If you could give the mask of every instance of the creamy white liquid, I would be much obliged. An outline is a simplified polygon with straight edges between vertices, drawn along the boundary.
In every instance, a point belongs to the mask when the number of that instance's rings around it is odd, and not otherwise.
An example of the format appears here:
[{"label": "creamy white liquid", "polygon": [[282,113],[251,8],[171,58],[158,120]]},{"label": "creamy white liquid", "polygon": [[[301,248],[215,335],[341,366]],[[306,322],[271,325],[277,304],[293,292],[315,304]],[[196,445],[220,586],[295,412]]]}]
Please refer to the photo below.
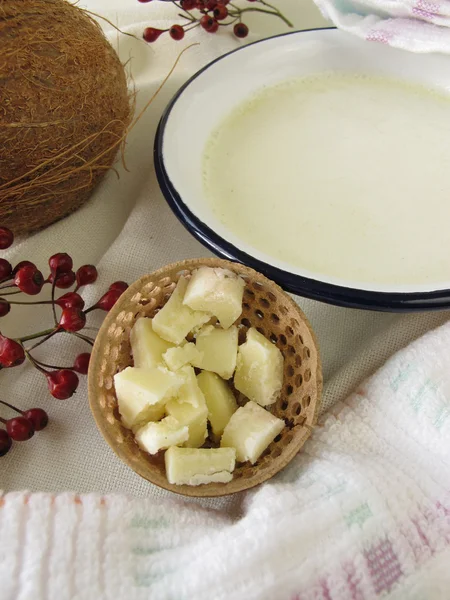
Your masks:
[{"label": "creamy white liquid", "polygon": [[204,181],[206,196],[217,218],[246,244],[290,265],[330,279],[394,287],[441,284],[450,280],[450,99],[421,87],[384,79],[368,78],[358,75],[325,74],[312,78],[298,79],[264,90],[232,112],[211,136],[204,154]]}]

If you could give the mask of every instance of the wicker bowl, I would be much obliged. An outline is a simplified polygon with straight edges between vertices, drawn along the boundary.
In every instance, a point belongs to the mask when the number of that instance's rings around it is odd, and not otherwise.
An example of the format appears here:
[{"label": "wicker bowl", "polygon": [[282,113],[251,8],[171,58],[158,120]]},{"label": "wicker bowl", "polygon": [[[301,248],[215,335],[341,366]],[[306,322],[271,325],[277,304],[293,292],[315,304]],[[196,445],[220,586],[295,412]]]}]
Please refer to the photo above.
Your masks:
[{"label": "wicker bowl", "polygon": [[[106,318],[98,334],[92,354],[89,372],[89,392],[90,406],[98,427],[109,445],[122,460],[137,473],[152,483],[173,492],[189,496],[204,497],[221,496],[249,489],[267,480],[287,465],[302,447],[310,435],[318,417],[322,387],[321,365],[316,339],[305,316],[298,306],[280,287],[257,272],[242,265],[214,258],[185,260],[168,266],[138,280],[124,293]],[[173,485],[167,481],[162,453],[152,456],[141,450],[135,441],[132,432],[121,424],[113,382],[114,374],[131,365],[130,330],[140,316],[152,317],[163,306],[173,291],[180,276],[190,277],[191,273],[201,265],[226,268],[238,274],[246,281],[242,314],[237,323],[240,329],[240,343],[244,341],[246,331],[252,325],[278,346],[284,357],[284,382],[280,397],[269,409],[278,417],[284,419],[286,427],[261,456],[255,465],[247,463],[237,465],[231,483],[217,483],[197,486]],[[236,392],[237,404],[242,404],[244,398]]]}]

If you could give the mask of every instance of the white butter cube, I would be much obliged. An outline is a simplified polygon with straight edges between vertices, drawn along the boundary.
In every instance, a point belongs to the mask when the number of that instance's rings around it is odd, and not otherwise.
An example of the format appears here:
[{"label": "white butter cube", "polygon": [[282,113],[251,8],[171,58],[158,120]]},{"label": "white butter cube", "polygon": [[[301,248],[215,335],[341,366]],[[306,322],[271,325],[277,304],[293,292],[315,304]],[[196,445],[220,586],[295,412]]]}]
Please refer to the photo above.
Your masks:
[{"label": "white butter cube", "polygon": [[269,405],[276,401],[283,383],[283,373],[284,359],[279,349],[254,328],[249,328],[246,342],[239,347],[234,383],[235,387],[248,398],[264,406]]},{"label": "white butter cube", "polygon": [[238,347],[238,332],[237,327],[233,326],[227,329],[216,328],[212,326],[208,325],[201,330],[197,336],[196,341],[196,347],[202,355],[201,360],[194,360],[193,365],[198,368],[216,373],[224,379],[229,379],[233,376],[236,366]]},{"label": "white butter cube", "polygon": [[227,328],[231,326],[242,313],[242,303],[245,284],[242,278],[229,270],[220,268],[200,267],[193,275],[190,280],[184,298],[184,304],[195,310],[199,310],[206,311],[216,316],[223,328]]},{"label": "white butter cube", "polygon": [[196,485],[205,484],[213,482],[220,482],[227,483],[232,480],[232,475],[235,465],[235,451],[231,448],[205,449],[195,449],[171,447],[165,452],[165,465],[167,478],[170,484],[184,485]]},{"label": "white butter cube", "polygon": [[187,441],[189,436],[189,431],[187,426],[180,424],[173,416],[168,416],[158,422],[151,422],[139,429],[135,434],[135,438],[141,448],[151,454],[155,454],[160,451],[176,445],[181,444]]},{"label": "white butter cube", "polygon": [[206,323],[199,326],[193,328],[191,332],[190,332],[195,339],[197,336],[203,328],[209,325],[216,325],[217,321],[217,317],[211,317],[209,321],[206,322]]},{"label": "white butter cube", "polygon": [[[155,422],[160,420],[166,415],[166,410],[165,401],[161,401],[156,404],[152,405],[147,408],[140,414],[131,427],[131,428],[135,435],[136,431],[151,421]],[[123,422],[123,416],[122,419]]]},{"label": "white butter cube", "polygon": [[185,377],[181,374],[174,373],[162,367],[158,367],[151,369],[142,369],[134,367],[128,367],[114,376],[114,382],[118,403],[118,408],[125,426],[131,428],[142,421],[149,420],[154,417],[155,405],[169,399],[174,396],[185,382]]},{"label": "white butter cube", "polygon": [[174,345],[162,339],[154,332],[152,324],[152,319],[148,318],[139,318],[131,330],[130,337],[134,366],[140,368],[152,368],[163,364],[163,354]]},{"label": "white butter cube", "polygon": [[177,393],[177,401],[188,403],[195,407],[201,406],[205,406],[205,399],[197,381],[194,369],[190,366],[186,366],[177,371],[177,375],[183,378],[183,383],[180,387]]},{"label": "white butter cube", "polygon": [[193,364],[193,362],[202,360],[202,355],[193,343],[189,342],[179,347],[174,347],[170,348],[163,354],[163,358],[166,364],[171,370],[176,371],[188,364]]},{"label": "white butter cube", "polygon": [[207,436],[207,415],[208,413],[205,401],[196,407],[187,402],[181,402],[175,398],[166,403],[166,411],[168,415],[173,417],[183,426],[187,426],[189,431],[189,436],[183,445],[192,448],[198,448],[203,445]]},{"label": "white butter cube", "polygon": [[221,447],[231,447],[235,448],[237,461],[242,462],[249,461],[253,464],[257,461],[260,456],[273,440],[282,430],[285,426],[284,420],[279,419],[263,408],[254,402],[250,401],[243,407],[240,407],[232,416],[228,424],[225,428],[221,441]]},{"label": "white butter cube", "polygon": [[197,376],[198,384],[205,397],[206,403],[208,410],[208,417],[211,424],[212,431],[215,438],[220,438],[233,413],[237,410],[237,404],[233,393],[229,387],[217,374],[208,371],[204,371]]},{"label": "white butter cube", "polygon": [[211,314],[191,309],[191,308],[183,303],[185,292],[189,282],[181,276],[175,289],[167,302],[159,312],[153,317],[153,330],[162,338],[178,346],[190,331],[196,327],[205,323],[211,318]]}]

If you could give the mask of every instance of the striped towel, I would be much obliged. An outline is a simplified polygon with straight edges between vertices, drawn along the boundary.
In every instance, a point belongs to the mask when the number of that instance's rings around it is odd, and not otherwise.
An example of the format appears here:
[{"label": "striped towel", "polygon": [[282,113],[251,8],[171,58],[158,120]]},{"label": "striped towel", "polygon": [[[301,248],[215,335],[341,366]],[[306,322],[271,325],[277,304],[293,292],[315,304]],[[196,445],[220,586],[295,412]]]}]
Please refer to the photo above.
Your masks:
[{"label": "striped towel", "polygon": [[280,600],[448,600],[450,596],[450,322],[400,352],[344,402],[335,406],[324,418],[301,454],[281,473],[265,485],[239,498],[240,517],[233,519],[216,510],[201,508],[193,502],[132,499],[120,496],[9,493],[0,497],[0,600]]}]

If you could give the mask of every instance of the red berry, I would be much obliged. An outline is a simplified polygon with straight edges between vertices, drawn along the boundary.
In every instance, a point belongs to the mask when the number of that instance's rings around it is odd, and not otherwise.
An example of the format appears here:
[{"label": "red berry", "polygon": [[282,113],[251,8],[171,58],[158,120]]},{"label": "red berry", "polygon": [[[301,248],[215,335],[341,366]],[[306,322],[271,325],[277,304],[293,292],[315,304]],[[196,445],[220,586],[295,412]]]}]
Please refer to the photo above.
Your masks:
[{"label": "red berry", "polygon": [[40,293],[44,284],[44,279],[42,274],[36,267],[27,265],[20,268],[15,275],[14,282],[17,287],[23,292],[29,295],[36,295]]},{"label": "red berry", "polygon": [[89,365],[91,354],[89,353],[82,353],[77,356],[74,363],[73,370],[74,370],[81,374],[87,374],[88,372]]},{"label": "red berry", "polygon": [[0,249],[5,249],[9,248],[12,244],[14,240],[14,236],[12,232],[12,231],[5,227],[0,227]]},{"label": "red berry", "polygon": [[65,273],[71,271],[73,266],[73,261],[71,257],[66,253],[58,253],[50,257],[48,263],[50,267],[51,273]]},{"label": "red berry", "polygon": [[216,31],[218,27],[218,24],[216,20],[212,17],[208,15],[204,15],[200,20],[200,23],[203,29],[204,29],[208,32],[212,33]]},{"label": "red berry", "polygon": [[84,300],[78,293],[74,292],[68,292],[55,300],[55,303],[63,309],[70,308],[74,308],[83,309],[85,304]]},{"label": "red berry", "polygon": [[70,398],[77,389],[79,382],[78,376],[72,370],[64,369],[50,372],[46,374],[48,386],[51,395],[58,399],[63,400]]},{"label": "red berry", "polygon": [[248,36],[249,30],[247,26],[243,23],[238,23],[234,26],[233,30],[235,36],[239,38],[244,38]]},{"label": "red berry", "polygon": [[147,3],[153,0],[137,0],[142,3]]},{"label": "red berry", "polygon": [[212,17],[208,15],[204,15],[200,20],[200,26],[206,30],[212,25],[214,21],[213,17]]},{"label": "red berry", "polygon": [[10,277],[12,274],[12,267],[11,265],[6,259],[0,258],[0,280],[3,280]]},{"label": "red berry", "polygon": [[113,289],[105,293],[96,304],[95,307],[107,312],[112,309],[112,308],[122,294],[120,290]]},{"label": "red berry", "polygon": [[176,24],[170,27],[169,34],[174,40],[179,41],[184,38],[185,33],[183,27],[179,25]]},{"label": "red berry", "polygon": [[7,432],[11,438],[15,441],[26,441],[31,438],[34,434],[34,428],[33,424],[30,420],[23,416],[19,416],[10,419],[6,421],[6,428]]},{"label": "red berry", "polygon": [[17,366],[23,363],[25,359],[25,353],[23,347],[17,342],[9,338],[5,337],[0,334],[0,367],[7,368]]},{"label": "red berry", "polygon": [[5,316],[10,312],[11,308],[11,306],[9,302],[5,300],[0,298],[0,317],[4,317]]},{"label": "red berry", "polygon": [[123,281],[115,281],[117,282],[113,282],[109,287],[109,290],[117,290],[121,292],[122,293],[129,287],[127,283]]},{"label": "red berry", "polygon": [[209,33],[216,33],[218,31],[219,27],[219,23],[215,20],[214,19],[214,24],[206,31]]},{"label": "red berry", "polygon": [[64,330],[70,332],[75,332],[81,330],[85,326],[86,322],[86,316],[84,312],[78,308],[64,308],[59,323],[59,327]]},{"label": "red berry", "polygon": [[205,8],[209,11],[214,10],[217,6],[218,3],[217,0],[206,0]]},{"label": "red berry", "polygon": [[29,261],[25,260],[18,263],[14,268],[12,272],[12,274],[14,277],[19,270],[20,269],[25,266],[30,266],[36,269],[37,269],[36,265],[33,263]]},{"label": "red berry", "polygon": [[93,283],[97,280],[98,276],[98,271],[94,265],[83,265],[77,270],[76,275],[76,279],[78,287],[88,285]]},{"label": "red berry", "polygon": [[[76,277],[75,273],[72,271],[61,273],[56,275],[56,281],[55,286],[60,289],[67,289],[71,287],[75,283]],[[48,281],[53,284],[54,275],[50,274]]]},{"label": "red berry", "polygon": [[10,449],[12,445],[12,441],[11,438],[8,433],[4,429],[0,429],[0,457],[4,456]]},{"label": "red berry", "polygon": [[149,43],[155,42],[160,36],[160,35],[166,31],[166,30],[157,29],[152,27],[147,27],[144,31],[143,36],[144,40]]},{"label": "red berry", "polygon": [[218,5],[214,10],[214,18],[218,21],[226,19],[228,15],[228,10],[225,6],[221,5]]},{"label": "red berry", "polygon": [[181,0],[181,5],[183,9],[188,11],[192,10],[196,8],[196,0]]},{"label": "red berry", "polygon": [[43,429],[47,426],[49,420],[48,415],[43,409],[39,408],[33,408],[23,412],[23,416],[32,422],[35,431],[39,431]]}]

